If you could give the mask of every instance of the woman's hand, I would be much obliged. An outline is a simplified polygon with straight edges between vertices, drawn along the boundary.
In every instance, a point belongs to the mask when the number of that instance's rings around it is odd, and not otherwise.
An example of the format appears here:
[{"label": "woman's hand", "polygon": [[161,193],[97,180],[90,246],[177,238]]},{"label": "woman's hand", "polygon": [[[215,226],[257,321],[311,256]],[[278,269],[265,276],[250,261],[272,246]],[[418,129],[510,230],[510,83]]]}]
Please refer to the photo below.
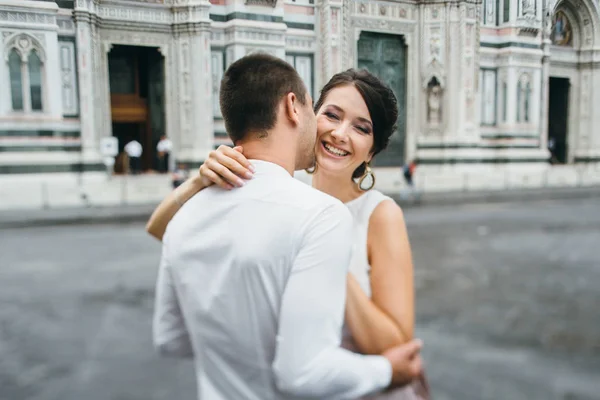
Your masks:
[{"label": "woman's hand", "polygon": [[254,168],[242,153],[243,149],[241,145],[233,148],[222,144],[218,149],[210,152],[208,157],[199,170],[199,176],[201,187],[207,187],[214,184],[224,189],[230,189],[243,186],[245,182],[240,178],[252,179]]}]

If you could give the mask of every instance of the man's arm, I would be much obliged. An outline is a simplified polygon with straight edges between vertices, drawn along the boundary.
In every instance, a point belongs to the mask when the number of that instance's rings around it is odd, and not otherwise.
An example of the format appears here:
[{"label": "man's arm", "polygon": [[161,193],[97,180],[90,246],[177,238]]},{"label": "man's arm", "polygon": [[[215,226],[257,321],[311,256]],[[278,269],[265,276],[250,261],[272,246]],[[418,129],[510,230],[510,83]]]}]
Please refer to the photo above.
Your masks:
[{"label": "man's arm", "polygon": [[156,288],[155,307],[153,321],[153,341],[155,349],[163,356],[182,357],[193,357],[193,350],[185,324],[175,289],[173,280],[165,252],[165,244],[163,248],[158,276]]},{"label": "man's arm", "polygon": [[391,383],[392,369],[389,361],[385,357],[359,355],[340,348],[341,333],[346,295],[346,279],[352,247],[352,219],[347,209],[341,203],[330,207],[313,219],[307,228],[283,296],[280,314],[276,354],[273,366],[277,385],[280,390],[299,396],[333,399],[354,399],[386,388]]}]

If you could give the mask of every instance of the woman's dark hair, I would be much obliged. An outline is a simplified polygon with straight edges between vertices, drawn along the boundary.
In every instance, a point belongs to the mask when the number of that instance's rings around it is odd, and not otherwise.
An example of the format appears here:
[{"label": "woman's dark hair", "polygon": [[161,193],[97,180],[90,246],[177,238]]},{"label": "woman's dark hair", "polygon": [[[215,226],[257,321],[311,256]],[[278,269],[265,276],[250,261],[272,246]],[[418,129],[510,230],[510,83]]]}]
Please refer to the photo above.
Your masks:
[{"label": "woman's dark hair", "polygon": [[[322,89],[319,98],[314,107],[316,114],[323,104],[323,103],[330,92],[337,87],[348,86],[352,85],[358,90],[366,104],[373,124],[373,146],[371,151],[374,156],[383,150],[388,146],[391,135],[395,132],[397,126],[398,112],[397,99],[390,87],[384,83],[378,78],[366,70],[361,70],[349,69],[345,71],[334,75]],[[365,173],[366,163],[362,163],[353,173],[353,178],[359,178]]]}]

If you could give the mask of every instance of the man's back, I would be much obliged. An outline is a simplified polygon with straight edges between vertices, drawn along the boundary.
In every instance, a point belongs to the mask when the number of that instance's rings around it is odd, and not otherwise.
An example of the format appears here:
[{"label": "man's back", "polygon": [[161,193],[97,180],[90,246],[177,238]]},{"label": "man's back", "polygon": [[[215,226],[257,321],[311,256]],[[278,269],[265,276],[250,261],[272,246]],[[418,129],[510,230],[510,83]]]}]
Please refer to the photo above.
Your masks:
[{"label": "man's back", "polygon": [[264,162],[254,162],[257,170],[255,177],[241,189],[226,191],[214,187],[205,190],[188,201],[171,222],[164,239],[164,260],[168,265],[190,338],[196,360],[199,395],[200,399],[273,399],[282,398],[276,386],[273,371],[282,296],[307,224],[323,210],[339,202],[294,179],[280,166]]}]

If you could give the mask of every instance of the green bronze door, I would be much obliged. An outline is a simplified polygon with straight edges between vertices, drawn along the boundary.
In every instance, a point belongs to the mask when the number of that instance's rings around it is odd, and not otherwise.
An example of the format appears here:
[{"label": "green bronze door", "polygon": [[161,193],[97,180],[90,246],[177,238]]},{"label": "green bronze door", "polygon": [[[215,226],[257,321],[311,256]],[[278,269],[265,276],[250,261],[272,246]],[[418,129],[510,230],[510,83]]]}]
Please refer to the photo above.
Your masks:
[{"label": "green bronze door", "polygon": [[376,156],[373,165],[377,166],[402,166],[405,161],[406,111],[406,47],[402,36],[367,32],[362,32],[357,46],[358,60],[358,68],[367,70],[380,78],[392,88],[398,100],[399,114],[396,132],[392,135],[388,148]]}]

